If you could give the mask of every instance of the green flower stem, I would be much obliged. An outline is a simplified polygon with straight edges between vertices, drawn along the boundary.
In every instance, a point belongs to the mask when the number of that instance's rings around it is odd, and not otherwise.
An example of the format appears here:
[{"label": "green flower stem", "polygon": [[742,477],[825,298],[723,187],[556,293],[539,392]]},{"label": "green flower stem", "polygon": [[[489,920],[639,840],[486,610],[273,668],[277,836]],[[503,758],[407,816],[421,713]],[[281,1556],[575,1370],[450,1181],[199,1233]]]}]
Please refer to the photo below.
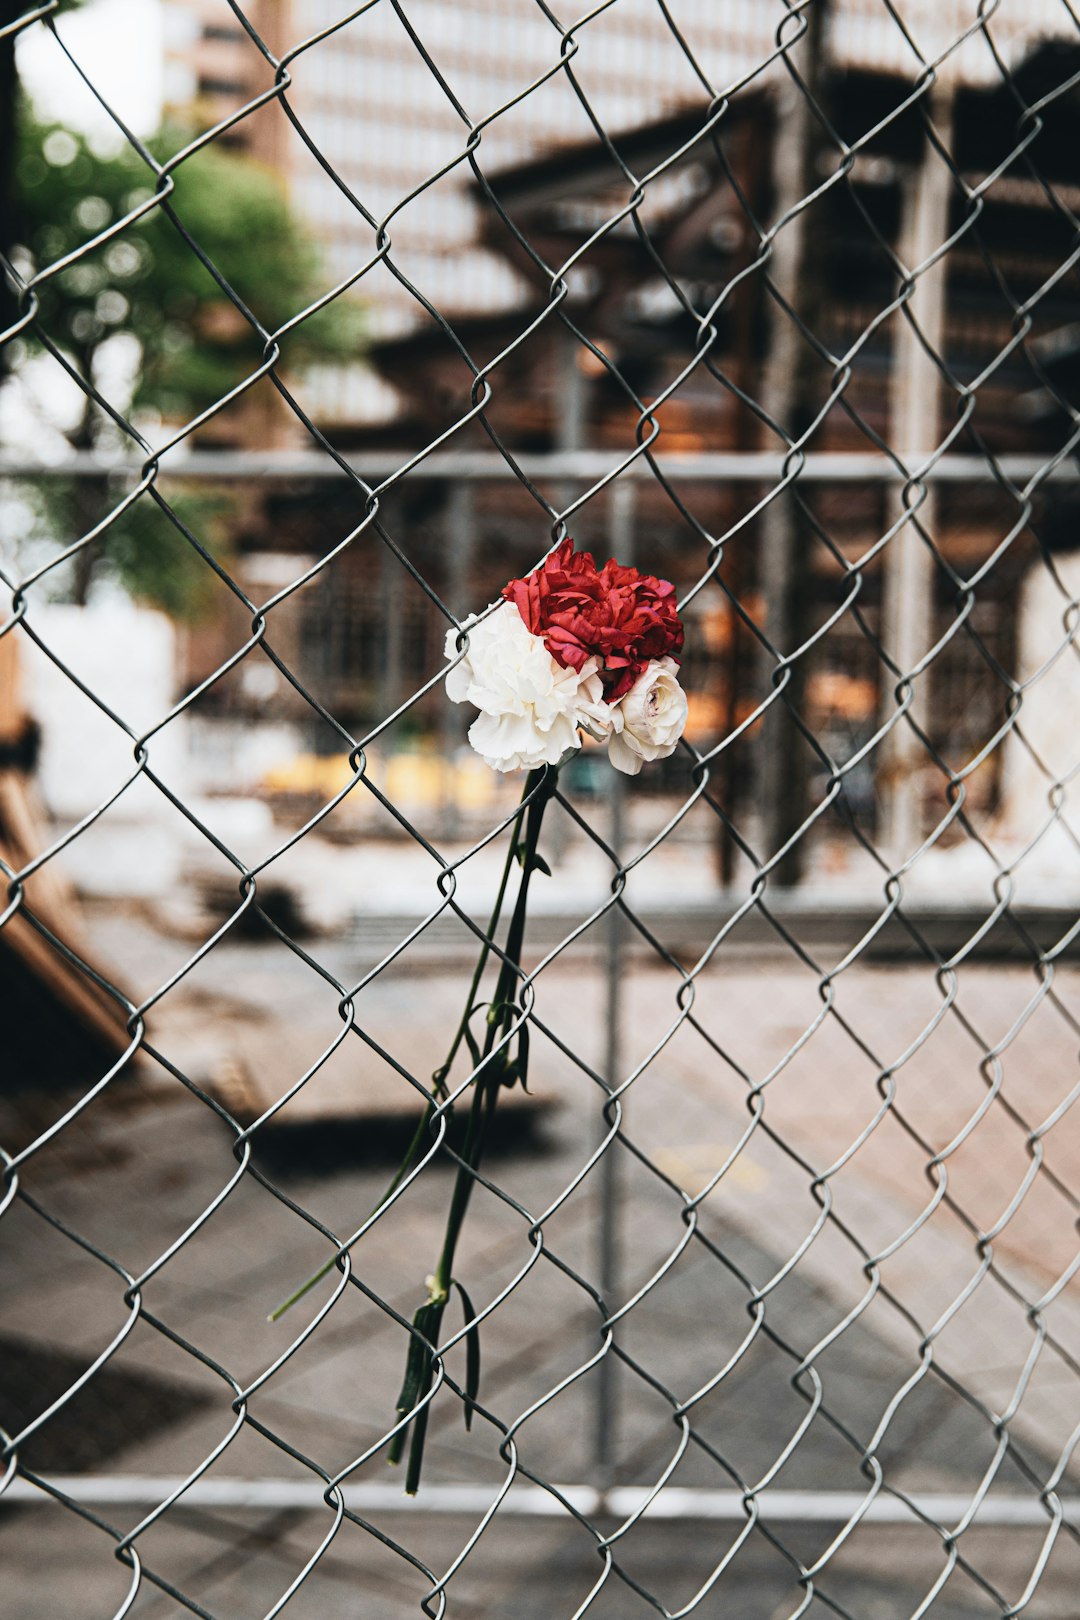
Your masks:
[{"label": "green flower stem", "polygon": [[[482,1059],[486,1062],[505,1031],[511,1027],[517,1010],[514,1003],[515,980],[519,977],[527,910],[528,891],[545,807],[555,791],[557,777],[554,769],[528,808],[522,860],[523,870],[496,988],[488,1016]],[[449,1292],[456,1241],[476,1177],[468,1172],[479,1164],[485,1134],[506,1065],[496,1060],[476,1083],[469,1125],[448,1219],[446,1238],[434,1279],[434,1292],[445,1297]],[[533,772],[526,783],[526,794],[534,776],[543,781],[544,772]]]},{"label": "green flower stem", "polygon": [[[416,1163],[440,1098],[445,1095],[445,1081],[467,1032],[470,1021],[476,1009],[477,994],[491,950],[493,938],[499,922],[512,869],[519,856],[521,827],[529,807],[526,801],[546,774],[540,770],[530,772],[526,780],[521,803],[510,829],[510,842],[494,906],[466,999],[465,1009],[444,1063],[432,1076],[435,1098],[426,1105],[402,1162],[371,1214],[376,1214],[396,1192]],[[335,1253],[269,1315],[269,1322],[276,1322],[339,1264],[340,1254]],[[527,886],[528,872],[523,872],[523,887]],[[544,800],[555,790],[553,785]]]},{"label": "green flower stem", "polygon": [[446,1060],[433,1077],[439,1087],[443,1084],[464,1038],[472,1015],[475,1009],[477,992],[491,951],[494,935],[500,919],[511,871],[519,857],[521,825],[528,809],[527,799],[543,777],[543,771],[531,771],[527,777],[520,805],[511,828],[511,839],[496,899],[466,1000],[465,1011],[452,1041]]},{"label": "green flower stem", "polygon": [[[544,812],[557,787],[557,769],[530,772],[523,796],[525,836],[510,852],[521,860],[522,875],[508,932],[500,971],[488,1014],[487,1027],[467,1127],[450,1206],[442,1251],[428,1287],[428,1299],[416,1312],[403,1385],[397,1405],[399,1421],[412,1412],[430,1391],[434,1373],[434,1351],[452,1285],[455,1253],[483,1153],[484,1141],[508,1067],[504,1047],[495,1055],[495,1048],[508,1034],[518,1013],[514,998],[524,940],[529,884],[536,865],[537,848]],[[419,1487],[430,1402],[418,1412],[413,1424],[405,1488],[413,1496]],[[410,1426],[404,1422],[391,1443],[387,1460],[397,1464],[403,1453]],[[483,964],[489,948],[487,944],[470,992],[469,1011],[473,1010]],[[461,1029],[452,1052],[464,1034]]]}]

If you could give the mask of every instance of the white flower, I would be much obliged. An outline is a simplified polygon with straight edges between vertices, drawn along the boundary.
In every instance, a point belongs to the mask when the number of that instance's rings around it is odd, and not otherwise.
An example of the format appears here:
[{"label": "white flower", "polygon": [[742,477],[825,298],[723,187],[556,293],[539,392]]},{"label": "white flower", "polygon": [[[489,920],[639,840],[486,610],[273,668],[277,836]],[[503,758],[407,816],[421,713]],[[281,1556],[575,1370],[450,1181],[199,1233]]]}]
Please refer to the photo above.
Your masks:
[{"label": "white flower", "polygon": [[621,722],[612,732],[608,746],[610,761],[616,769],[626,774],[637,775],[643,762],[669,757],[675,749],[685,727],[688,709],[686,696],[678,682],[678,666],[674,659],[666,657],[650,663],[618,705]]},{"label": "white flower", "polygon": [[[446,692],[453,702],[469,702],[481,711],[468,732],[470,743],[489,765],[502,772],[558,763],[567,752],[580,746],[578,727],[598,728],[604,724],[603,688],[595,658],[587,661],[580,671],[564,668],[553,659],[542,638],[530,633],[512,603],[503,603],[483,620],[464,623],[470,641],[464,657],[446,675]],[[448,631],[445,648],[448,659],[457,657],[457,631]]]},{"label": "white flower", "polygon": [[623,723],[618,704],[608,703],[602,696],[603,688],[599,676],[592,676],[579,695],[578,724],[593,740],[601,743],[609,740],[613,733],[621,729]]}]

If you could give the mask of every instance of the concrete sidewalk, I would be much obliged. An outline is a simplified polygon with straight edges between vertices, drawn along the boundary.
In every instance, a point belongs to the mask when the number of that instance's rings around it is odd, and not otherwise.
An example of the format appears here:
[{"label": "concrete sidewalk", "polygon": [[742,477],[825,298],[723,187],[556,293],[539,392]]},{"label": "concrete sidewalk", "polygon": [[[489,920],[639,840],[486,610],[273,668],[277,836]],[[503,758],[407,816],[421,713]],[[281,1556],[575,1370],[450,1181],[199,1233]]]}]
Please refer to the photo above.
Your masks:
[{"label": "concrete sidewalk", "polygon": [[[1028,1129],[1066,1102],[1073,1082],[1079,975],[1062,968],[1051,1001],[1016,967],[965,967],[953,1008],[925,968],[859,966],[841,975],[826,1016],[815,975],[797,962],[742,960],[730,952],[698,981],[692,1021],[680,1021],[678,972],[635,968],[624,989],[622,1075],[629,1078],[678,1022],[680,1026],[625,1093],[626,1136],[648,1163],[619,1147],[621,1303],[647,1286],[684,1240],[683,1202],[731,1165],[699,1207],[700,1233],[630,1311],[622,1327],[614,1478],[639,1485],[659,1479],[680,1445],[671,1409],[713,1379],[750,1332],[752,1292],[764,1293],[768,1328],[694,1408],[695,1442],[677,1464],[672,1484],[715,1488],[763,1481],[804,1424],[808,1403],[790,1382],[800,1357],[812,1360],[825,1403],[775,1477],[780,1488],[863,1491],[858,1452],[834,1425],[866,1444],[920,1361],[920,1339],[980,1275],[976,1237],[936,1193],[927,1160],[971,1129],[946,1160],[949,1196],[985,1231],[1010,1207],[1031,1165]],[[528,1268],[483,1328],[482,1402],[505,1423],[525,1412],[596,1353],[600,1316],[572,1274],[595,1280],[599,1239],[595,1172],[543,1221],[545,1252],[538,1257],[527,1232],[581,1172],[602,1130],[600,1087],[540,1031],[534,1037],[532,1085],[553,1106],[506,1135],[485,1168],[514,1206],[483,1190],[475,1196],[457,1268],[481,1311]],[[235,1169],[229,1135],[206,1106],[161,1070],[102,1098],[27,1170],[27,1188],[48,1210],[136,1273],[152,1266],[227,1185]],[[265,1316],[328,1250],[319,1235],[247,1177],[145,1286],[143,1308],[246,1386],[301,1333],[321,1294],[271,1328]],[[151,1014],[150,1039],[199,1082],[231,1055],[280,1095],[340,1030],[334,990],[281,949],[224,943]],[[993,1245],[995,1265],[937,1335],[934,1361],[993,1410],[1007,1406],[1037,1337],[1015,1293],[1034,1301],[1072,1264],[1080,1139],[1069,1110],[1044,1135],[1045,1163]],[[344,1468],[387,1428],[400,1380],[405,1335],[385,1311],[350,1289],[311,1338],[251,1399],[251,1416],[329,1472]],[[265,1614],[330,1529],[329,1513],[174,1509],[139,1542],[147,1562],[221,1620]],[[9,1339],[87,1363],[125,1323],[121,1280],[20,1204],[8,1215],[0,1284]],[[172,1476],[195,1466],[230,1434],[232,1391],[217,1373],[140,1320],[108,1370],[146,1379],[147,1397],[94,1465],[103,1472]],[[569,1618],[603,1569],[590,1534],[573,1523],[497,1518],[451,1586],[451,1615]],[[100,1534],[47,1507],[16,1510],[2,1529],[19,1618],[114,1614],[126,1579]],[[905,1491],[973,1492],[996,1454],[993,1425],[931,1371],[912,1384],[876,1448],[888,1482]],[[358,1128],[329,1164],[316,1159],[287,1107],[260,1156],[289,1196],[337,1232],[355,1228],[386,1185],[390,1142]],[[859,1527],[822,1576],[822,1592],[858,1617],[912,1614],[947,1563],[940,1537],[916,1525],[906,1532]],[[356,1017],[372,1040],[421,1080],[440,1062],[468,972],[414,974],[402,963],[360,994]],[[287,1612],[327,1619],[414,1615],[427,1582],[348,1522]],[[1010,1427],[1036,1475],[1045,1479],[1080,1415],[1080,1317],[1071,1280],[1044,1311],[1049,1334]],[[438,1251],[452,1169],[436,1161],[356,1251],[363,1283],[407,1316]],[[617,1543],[619,1565],[672,1610],[686,1602],[737,1539],[734,1525],[655,1525],[646,1519]],[[595,1371],[538,1408],[518,1433],[524,1467],[560,1483],[594,1479]],[[756,1530],[695,1614],[771,1620],[794,1613],[803,1592],[790,1566]],[[548,968],[537,983],[537,1017],[588,1066],[603,1062],[602,976],[582,962]],[[433,1413],[425,1477],[496,1488],[505,1475],[497,1429],[482,1418],[466,1436],[456,1399],[441,1395]],[[393,1084],[405,1115],[417,1109],[412,1086],[353,1036],[301,1092],[307,1113],[351,1090],[361,1122],[368,1086]],[[962,1537],[984,1577],[1015,1602],[1039,1552],[1035,1531],[981,1532]],[[426,1514],[378,1513],[379,1529],[443,1572],[476,1523]],[[181,946],[117,918],[110,939],[115,964],[141,992],[162,981]],[[229,1442],[210,1477],[309,1477],[250,1425]],[[1034,1609],[1045,1620],[1074,1620],[1077,1563],[1063,1535]],[[971,1620],[997,1611],[960,1570],[931,1608],[936,1620]],[[883,1254],[878,1295],[844,1328],[869,1287],[860,1252],[833,1222],[816,1231],[823,1196],[868,1251]],[[826,1552],[837,1527],[783,1524],[775,1532],[807,1564]],[[649,1611],[615,1574],[588,1612],[608,1620]],[[357,973],[357,945],[320,943],[319,958],[346,982]],[[135,1616],[181,1614],[174,1600],[144,1593]],[[1034,1494],[1009,1461],[994,1488]],[[386,1480],[378,1455],[355,1478]],[[906,1125],[882,1103],[891,1082]],[[122,1529],[139,1522],[134,1508],[113,1512]],[[102,1415],[84,1406],[81,1423],[98,1432]],[[762,1084],[759,1124],[746,1100]]]}]

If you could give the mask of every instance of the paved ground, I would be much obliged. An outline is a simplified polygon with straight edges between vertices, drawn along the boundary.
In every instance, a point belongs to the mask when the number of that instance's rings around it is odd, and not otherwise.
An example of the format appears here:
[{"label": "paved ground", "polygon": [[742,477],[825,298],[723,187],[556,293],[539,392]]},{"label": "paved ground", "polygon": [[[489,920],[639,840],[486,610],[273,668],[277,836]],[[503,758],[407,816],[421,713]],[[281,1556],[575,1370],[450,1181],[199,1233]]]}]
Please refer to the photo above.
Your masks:
[{"label": "paved ground", "polygon": [[[1017,968],[965,968],[956,995],[922,967],[849,969],[836,980],[828,1012],[815,974],[795,960],[743,958],[732,949],[701,973],[691,1021],[680,1021],[678,972],[636,969],[625,984],[620,1026],[628,1147],[618,1147],[620,1304],[640,1296],[622,1324],[614,1480],[692,1485],[859,1491],[859,1449],[879,1430],[876,1455],[897,1490],[973,1493],[995,1457],[995,1431],[966,1394],[997,1410],[1018,1405],[1010,1427],[1032,1473],[1046,1480],[1080,1416],[1080,1320],[1073,1264],[1080,1141],[1072,1111],[1080,973],[1063,969],[1049,995]],[[503,1196],[478,1192],[457,1267],[481,1309],[520,1278],[484,1328],[483,1403],[503,1423],[535,1408],[517,1433],[523,1466],[554,1482],[594,1481],[595,1370],[544,1400],[597,1350],[598,1176],[584,1173],[601,1131],[601,1091],[587,1071],[603,1064],[603,982],[595,964],[582,958],[547,969],[540,979],[532,1083],[545,1104],[503,1132],[488,1167]],[[26,1446],[30,1465],[173,1476],[195,1466],[231,1432],[229,1375],[246,1386],[300,1334],[314,1304],[269,1327],[266,1313],[326,1252],[320,1234],[247,1176],[144,1286],[143,1316],[79,1407]],[[25,1185],[42,1208],[135,1274],[154,1266],[230,1182],[230,1133],[172,1076],[153,1067],[94,1106],[37,1159]],[[337,1232],[352,1228],[380,1194],[395,1141],[384,1099],[414,1108],[410,1083],[378,1050],[421,1079],[438,1064],[468,971],[418,974],[403,962],[359,996],[356,1015],[373,1044],[348,1039],[275,1122],[256,1158],[284,1194]],[[347,1466],[385,1431],[401,1375],[403,1332],[380,1304],[350,1289],[314,1334],[252,1398],[248,1425],[215,1463],[214,1476],[305,1478],[286,1445],[332,1472]],[[281,1096],[336,1038],[336,992],[282,951],[247,943],[218,949],[153,1014],[150,1037],[194,1080]],[[0,1286],[18,1422],[41,1411],[124,1325],[123,1284],[103,1262],[18,1203],[1,1226]],[[927,1608],[918,1608],[948,1566],[939,1535],[914,1523],[904,1530],[861,1525],[826,1566],[812,1613],[967,1620],[1002,1614],[1021,1599],[1043,1540],[1037,1531],[968,1531],[960,1548],[1000,1600],[958,1568]],[[147,1563],[218,1620],[265,1616],[321,1542],[326,1514],[176,1509],[138,1540]],[[497,1517],[449,1587],[449,1615],[571,1620],[602,1571],[594,1535],[572,1521]],[[118,1612],[127,1583],[101,1532],[45,1506],[10,1510],[0,1523],[7,1573],[0,1611],[22,1620],[103,1619]],[[587,1613],[609,1620],[686,1606],[737,1542],[736,1524],[644,1521],[615,1543],[616,1568]],[[323,1620],[413,1616],[430,1582],[367,1532],[348,1522],[286,1612]],[[452,1171],[436,1161],[356,1254],[365,1287],[408,1314],[436,1256]],[[789,1560],[756,1528],[693,1613],[753,1620],[794,1616],[804,1595]],[[504,1474],[495,1425],[481,1418],[466,1436],[454,1396],[442,1396],[433,1415],[426,1478],[496,1487]],[[126,983],[151,990],[192,948],[119,915],[96,929]],[[426,1514],[376,1513],[377,1530],[443,1574],[477,1522]],[[1039,1620],[1076,1620],[1080,1563],[1063,1533],[1027,1613]],[[770,1526],[806,1566],[828,1551],[836,1526]],[[6,1111],[8,1138],[30,1137],[62,1104],[43,1098]],[[364,966],[357,941],[319,945],[319,959],[348,983]],[[696,1394],[694,1440],[681,1458],[672,1407]],[[178,1602],[144,1587],[132,1615],[180,1616]],[[683,1193],[700,1194],[729,1165],[699,1206],[699,1236],[684,1245]],[[791,1375],[804,1358],[824,1404],[812,1419]],[[870,1303],[863,1257],[844,1229],[882,1261]],[[1047,1295],[1042,1349],[1023,1304]],[[1007,1461],[997,1484],[1032,1495],[1029,1481]],[[764,1295],[767,1333],[752,1333],[754,1291]],[[139,1520],[131,1507],[103,1513],[126,1530]],[[529,1244],[529,1225],[543,1217],[544,1253]],[[355,1478],[386,1481],[378,1455]],[[363,1099],[379,1093],[381,1121],[368,1122]],[[932,1369],[919,1343],[936,1324]]]},{"label": "paved ground", "polygon": [[[167,1551],[157,1550],[196,1587],[207,1613],[229,1616],[262,1616],[277,1601],[323,1537],[324,1523],[304,1514],[176,1513],[170,1516]],[[603,1568],[588,1536],[566,1524],[496,1520],[453,1583],[447,1612],[464,1620],[546,1620],[574,1614],[593,1588]],[[28,1511],[6,1533],[6,1612],[25,1620],[111,1615],[126,1593],[130,1578],[117,1565],[114,1574],[91,1532],[28,1539],[33,1526]],[[918,1531],[862,1531],[849,1554],[840,1554],[810,1614],[848,1614],[860,1620],[889,1620],[914,1614],[946,1563],[940,1549]],[[303,1587],[285,1611],[304,1620],[399,1620],[418,1615],[428,1583],[364,1533],[346,1527],[320,1564],[318,1578]],[[726,1572],[692,1612],[703,1620],[788,1620],[804,1596],[784,1558],[758,1533],[737,1552]],[[735,1541],[736,1529],[688,1522],[641,1529],[624,1564],[634,1579],[644,1574],[671,1609],[696,1595],[694,1572],[722,1559]],[[990,1566],[1006,1591],[1019,1598],[1044,1538],[1031,1532],[1011,1531],[1007,1541],[975,1530],[967,1537],[969,1555],[983,1570]],[[1024,1612],[1043,1620],[1075,1620],[1079,1569],[1074,1553],[1059,1543],[1033,1605]],[[939,1620],[978,1620],[1004,1612],[976,1582],[959,1569],[923,1612]],[[587,1612],[601,1620],[627,1620],[657,1612],[614,1572]],[[424,1551],[436,1567],[446,1567],[475,1525],[451,1518],[425,1526]],[[144,1593],[130,1612],[140,1620],[163,1620],[186,1612],[168,1596]],[[418,1540],[416,1523],[387,1515],[382,1523],[386,1532]],[[47,1594],[39,1563],[42,1552],[51,1557]],[[794,1545],[808,1543],[806,1531],[789,1535]]]}]

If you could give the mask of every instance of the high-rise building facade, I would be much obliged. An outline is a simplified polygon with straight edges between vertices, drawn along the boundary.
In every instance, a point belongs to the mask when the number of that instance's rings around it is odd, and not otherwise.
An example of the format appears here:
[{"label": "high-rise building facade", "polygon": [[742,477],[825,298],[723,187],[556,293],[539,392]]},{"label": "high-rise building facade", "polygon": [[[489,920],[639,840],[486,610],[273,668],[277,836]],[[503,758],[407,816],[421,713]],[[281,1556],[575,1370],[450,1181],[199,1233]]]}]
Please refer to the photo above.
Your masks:
[{"label": "high-rise building facade", "polygon": [[[373,341],[399,335],[422,321],[425,298],[447,316],[512,309],[523,302],[524,282],[508,258],[480,239],[471,160],[488,175],[528,158],[578,145],[599,127],[615,137],[692,106],[706,112],[712,99],[752,76],[757,85],[786,75],[777,42],[789,42],[802,27],[798,8],[761,0],[616,0],[564,34],[536,0],[414,0],[399,9],[384,0],[348,9],[343,0],[248,0],[244,13],[270,53],[286,62],[293,124],[275,101],[242,119],[224,138],[273,166],[285,179],[291,200],[324,244],[327,286],[354,278]],[[274,90],[274,69],[225,0],[166,0],[166,99],[173,112],[215,123]],[[916,78],[928,62],[963,35],[972,8],[955,0],[915,0],[904,9],[911,26],[908,43],[880,0],[839,0],[832,8],[830,54],[840,64]],[[392,391],[364,368],[329,368],[313,379],[322,414],[339,421],[384,421],[393,409]],[[1028,0],[1020,12],[993,21],[994,44],[1010,57],[1026,49],[1035,37],[1061,29],[1061,7],[1052,0]],[[977,31],[941,65],[940,76],[985,83],[994,73],[993,55]]]}]

